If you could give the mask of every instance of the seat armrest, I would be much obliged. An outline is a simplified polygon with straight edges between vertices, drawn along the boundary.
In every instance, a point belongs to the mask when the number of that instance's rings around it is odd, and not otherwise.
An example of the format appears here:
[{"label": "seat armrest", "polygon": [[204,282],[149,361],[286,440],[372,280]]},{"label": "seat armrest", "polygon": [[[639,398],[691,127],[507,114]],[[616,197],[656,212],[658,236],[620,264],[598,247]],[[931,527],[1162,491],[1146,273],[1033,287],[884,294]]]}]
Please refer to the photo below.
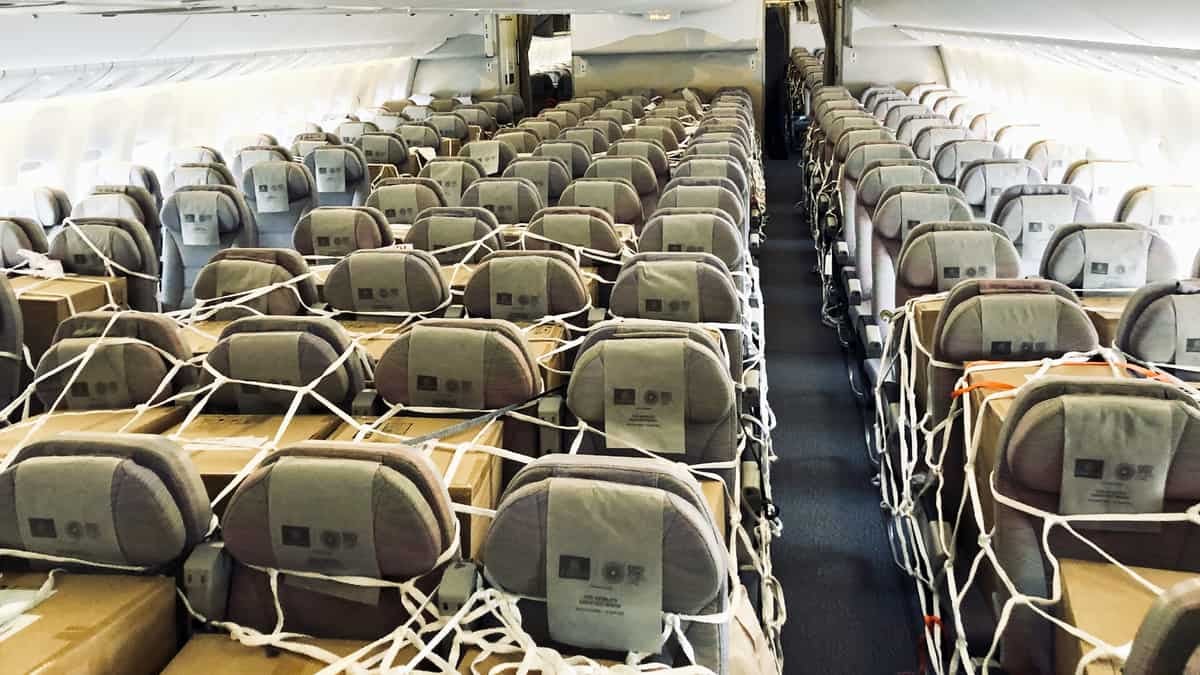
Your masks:
[{"label": "seat armrest", "polygon": [[[554,394],[542,398],[538,401],[536,414],[538,419],[551,425],[562,426],[564,422],[565,399],[562,395]],[[540,453],[543,455],[562,451],[562,431],[554,427],[538,425]]]},{"label": "seat armrest", "polygon": [[446,318],[464,318],[466,314],[464,305],[452,304],[446,308],[444,316]]},{"label": "seat armrest", "polygon": [[210,621],[219,621],[225,618],[232,567],[233,563],[232,559],[225,551],[223,544],[207,542],[196,546],[183,564],[183,584],[188,603],[196,612]]}]

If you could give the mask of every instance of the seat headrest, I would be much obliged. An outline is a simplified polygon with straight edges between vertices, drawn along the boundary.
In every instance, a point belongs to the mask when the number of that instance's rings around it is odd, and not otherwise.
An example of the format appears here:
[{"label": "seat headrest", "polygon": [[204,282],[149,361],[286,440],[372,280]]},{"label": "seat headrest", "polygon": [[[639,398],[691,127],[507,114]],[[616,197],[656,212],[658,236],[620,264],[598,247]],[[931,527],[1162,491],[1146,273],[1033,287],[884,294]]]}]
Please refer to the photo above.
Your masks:
[{"label": "seat headrest", "polygon": [[912,229],[905,239],[898,257],[896,280],[909,288],[926,292],[946,291],[961,281],[968,279],[1010,279],[1019,276],[1020,259],[1013,245],[999,227],[988,223],[966,222],[925,222]]},{"label": "seat headrest", "polygon": [[1169,588],[1153,602],[1135,635],[1129,655],[1125,662],[1123,672],[1129,675],[1152,675],[1156,673],[1186,673],[1200,664],[1200,614],[1200,579],[1191,579],[1177,583]]},{"label": "seat headrest", "polygon": [[658,212],[644,226],[638,240],[639,250],[645,252],[701,252],[714,254],[731,270],[743,270],[745,245],[742,239],[740,228],[723,214],[706,213],[677,214]]},{"label": "seat headrest", "polygon": [[336,145],[316,148],[306,155],[303,163],[314,180],[316,193],[336,193],[357,192],[368,188],[370,180],[367,167],[367,159],[363,151],[355,145]]},{"label": "seat headrest", "polygon": [[634,156],[643,158],[649,162],[657,176],[662,180],[670,175],[670,165],[666,152],[661,143],[653,140],[621,139],[609,145],[608,157]]},{"label": "seat headrest", "polygon": [[[674,138],[677,146],[687,135],[686,128],[678,119],[666,117],[649,117],[641,121],[639,127],[654,127],[665,128],[669,130]],[[635,134],[631,139],[650,140],[659,140],[648,136],[644,138],[639,137]]]},{"label": "seat headrest", "polygon": [[857,128],[846,131],[839,139],[835,145],[834,152],[835,158],[840,162],[845,163],[851,151],[860,145],[871,143],[896,143],[895,135],[887,128],[877,127],[875,128]]},{"label": "seat headrest", "polygon": [[566,140],[542,141],[533,151],[533,156],[540,156],[555,157],[561,160],[568,166],[573,180],[583,177],[592,160],[592,156],[587,147],[578,141]]},{"label": "seat headrest", "polygon": [[938,150],[933,159],[933,166],[936,173],[943,180],[953,181],[957,184],[966,168],[975,162],[986,160],[1000,160],[1008,158],[1006,152],[997,144],[989,140],[966,139],[949,141],[943,144]]},{"label": "seat headrest", "polygon": [[567,140],[578,141],[587,147],[592,154],[607,152],[609,145],[609,138],[603,129],[590,126],[576,126],[562,129],[559,136],[559,140]]},{"label": "seat headrest", "polygon": [[372,207],[319,207],[304,214],[297,223],[293,235],[293,247],[303,255],[316,256],[341,257],[360,249],[369,249],[392,246],[395,242],[393,233],[383,213]]},{"label": "seat headrest", "polygon": [[523,178],[534,183],[538,190],[544,204],[555,203],[572,180],[569,167],[559,158],[550,156],[528,157],[519,157],[509,164],[503,173],[503,178]]},{"label": "seat headrest", "polygon": [[610,214],[615,223],[630,224],[640,228],[644,218],[641,200],[632,183],[622,178],[583,178],[575,179],[560,196],[560,206],[588,206],[598,208]]},{"label": "seat headrest", "polygon": [[429,208],[447,206],[447,201],[440,184],[430,178],[401,177],[381,181],[368,196],[366,206],[374,207],[382,211],[390,224],[412,224],[419,214]]},{"label": "seat headrest", "polygon": [[427,313],[440,309],[449,302],[450,292],[436,258],[425,250],[389,249],[353,251],[337,263],[330,271],[325,283],[324,296],[332,309],[350,312]]},{"label": "seat headrest", "polygon": [[[231,248],[218,251],[199,272],[193,285],[193,295],[197,301],[236,302],[236,306],[222,308],[217,315],[235,317],[244,316],[255,311],[268,315],[300,315],[316,304],[318,296],[315,283],[309,272],[307,264],[299,252],[289,249],[257,248]],[[236,296],[276,284],[287,284],[254,298],[240,301]]]},{"label": "seat headrest", "polygon": [[497,94],[491,99],[505,103],[511,111],[513,116],[518,119],[525,115],[525,106],[522,97],[514,94]]},{"label": "seat headrest", "polygon": [[639,157],[631,156],[603,157],[593,160],[585,173],[585,178],[619,178],[628,181],[634,188],[640,197],[657,193],[659,188],[657,175],[648,161]]},{"label": "seat headrest", "polygon": [[[120,311],[97,311],[81,312],[65,319],[57,327],[53,341],[75,338],[128,338],[148,343],[169,354],[177,360],[186,361],[193,355],[183,339],[181,329],[175,321],[161,314],[124,310]],[[178,377],[185,383],[194,380],[194,374],[191,368],[181,368]]]},{"label": "seat headrest", "polygon": [[407,164],[409,156],[409,147],[404,137],[399,133],[384,131],[364,133],[356,139],[355,144],[361,151],[366,162],[388,164],[403,166]]},{"label": "seat headrest", "polygon": [[438,113],[446,113],[454,110],[463,104],[456,98],[438,97],[431,100],[428,105],[431,110]]},{"label": "seat headrest", "polygon": [[488,176],[499,176],[518,155],[510,145],[496,140],[487,141],[475,141],[467,143],[459,150],[459,156],[475,159],[484,170],[484,174]]},{"label": "seat headrest", "polygon": [[[364,388],[364,376],[361,361],[353,355],[340,361],[340,367],[330,370],[343,354],[353,347],[346,329],[335,321],[322,317],[250,316],[233,321],[222,330],[219,341],[205,359],[210,367],[227,378],[245,381],[249,384],[228,382],[217,388],[208,402],[217,409],[248,414],[278,413],[288,410],[296,394],[295,390],[282,390],[259,385],[270,384],[302,387],[317,380],[315,392],[340,409],[348,409],[353,398]],[[303,413],[328,411],[327,407],[313,396],[305,396],[298,410]],[[202,377],[202,385],[212,384],[214,377],[206,369]]]},{"label": "seat headrest", "polygon": [[524,153],[532,153],[540,141],[540,137],[534,132],[528,129],[518,128],[510,128],[508,129],[502,129],[493,136],[494,140],[507,143],[519,154]]},{"label": "seat headrest", "polygon": [[1055,231],[1046,247],[1040,266],[1040,277],[1059,281],[1070,287],[1089,290],[1100,289],[1137,288],[1147,284],[1176,278],[1178,265],[1169,243],[1157,233],[1145,226],[1128,223],[1073,223],[1059,226]]},{"label": "seat headrest", "polygon": [[454,207],[460,206],[463,192],[474,182],[488,175],[485,168],[479,159],[465,156],[455,157],[436,157],[431,159],[421,168],[420,177],[434,180],[441,187],[447,206]]},{"label": "seat headrest", "polygon": [[1193,186],[1155,185],[1141,187],[1127,193],[1118,210],[1117,222],[1136,222],[1154,228],[1170,238],[1172,232],[1178,232],[1183,236],[1195,236],[1191,233],[1200,225],[1200,188]]},{"label": "seat headrest", "polygon": [[[527,232],[535,236],[524,238],[524,247],[529,250],[564,250],[563,246],[584,248],[616,254],[622,250],[622,242],[613,224],[612,217],[608,212],[592,207],[567,207],[548,207],[537,212],[530,221]],[[587,252],[581,251],[585,257]]]},{"label": "seat headrest", "polygon": [[634,123],[634,117],[629,110],[624,110],[613,106],[611,101],[606,107],[595,111],[593,114],[594,118],[611,120],[621,125],[629,125]]},{"label": "seat headrest", "polygon": [[292,162],[292,155],[289,150],[277,145],[256,145],[244,147],[238,150],[234,156],[231,167],[231,173],[237,178],[241,178],[255,166],[260,163],[269,161],[282,162]]},{"label": "seat headrest", "polygon": [[267,160],[256,164],[242,174],[242,189],[248,204],[258,216],[289,211],[292,203],[313,201],[317,190],[313,173],[303,164],[288,160]]},{"label": "seat headrest", "polygon": [[68,432],[20,448],[11,464],[0,475],[0,547],[78,559],[98,563],[156,568],[181,560],[204,538],[213,516],[200,474],[178,443],[158,435]]},{"label": "seat headrest", "polygon": [[169,153],[168,164],[173,168],[185,163],[204,163],[225,164],[225,159],[219,150],[208,146],[199,145],[176,148]]},{"label": "seat headrest", "polygon": [[18,252],[22,250],[27,250],[39,253],[48,253],[49,245],[44,228],[33,219],[14,216],[0,217],[0,263],[5,267],[13,267],[21,263],[25,260]]},{"label": "seat headrest", "polygon": [[481,101],[475,105],[486,111],[495,121],[499,125],[511,125],[514,121],[514,116],[511,108],[506,101],[492,99]]},{"label": "seat headrest", "polygon": [[375,379],[381,395],[391,405],[401,404],[422,407],[444,407],[474,409],[495,409],[526,401],[542,391],[542,383],[538,367],[531,356],[523,334],[513,323],[495,319],[428,319],[415,324],[396,339],[382,356],[376,368]]},{"label": "seat headrest", "polygon": [[71,214],[71,206],[66,192],[58,188],[40,187],[5,186],[0,188],[0,215],[29,218],[37,222],[44,228],[49,229],[59,226]]},{"label": "seat headrest", "polygon": [[[624,132],[622,125],[611,119],[595,117],[583,118],[575,129],[587,128],[600,132],[602,139],[595,139],[590,144],[595,152],[601,152],[615,142],[623,138]],[[565,129],[560,133],[560,138],[569,136]]]},{"label": "seat headrest", "polygon": [[971,280],[955,284],[947,297],[934,330],[933,359],[954,363],[981,360],[1028,360],[1059,357],[1066,353],[1089,351],[1100,347],[1095,327],[1071,290],[1056,282],[1037,279]]},{"label": "seat headrest", "polygon": [[329,132],[319,131],[310,131],[300,133],[294,136],[291,147],[294,155],[300,158],[304,158],[308,153],[318,147],[329,145],[339,145],[343,142],[337,135]]},{"label": "seat headrest", "polygon": [[571,111],[559,108],[551,108],[540,111],[538,117],[551,121],[561,129],[576,126],[579,122],[579,118]]},{"label": "seat headrest", "polygon": [[354,120],[343,122],[337,126],[337,135],[341,140],[343,144],[352,145],[356,143],[357,139],[366,133],[375,132],[379,131],[379,127],[372,122]]},{"label": "seat headrest", "polygon": [[1080,188],[1063,184],[1012,185],[1002,192],[993,209],[992,220],[1003,228],[1014,243],[1022,243],[1024,232],[1031,223],[1039,223],[1051,233],[1059,225],[1076,222],[1089,222],[1094,220],[1090,205]]},{"label": "seat headrest", "polygon": [[[421,212],[407,234],[405,243],[418,250],[431,252],[440,264],[449,265],[461,262],[473,264],[479,262],[491,251],[500,250],[501,244],[495,231],[499,226],[494,213],[481,207],[444,207],[428,209]],[[478,246],[466,245],[470,242],[480,242]]]},{"label": "seat headrest", "polygon": [[985,207],[985,215],[990,216],[995,204],[1006,189],[1015,185],[1024,185],[1041,184],[1044,180],[1031,163],[1023,159],[1008,159],[1006,160],[977,160],[964,167],[959,176],[958,184],[971,205]]},{"label": "seat headrest", "polygon": [[436,149],[440,148],[440,129],[429,122],[411,122],[400,125],[396,131],[409,147],[423,147]]},{"label": "seat headrest", "polygon": [[845,157],[843,164],[845,176],[853,181],[861,181],[866,171],[866,167],[884,160],[905,160],[916,161],[916,156],[908,145],[892,140],[872,140],[865,138],[851,147]]},{"label": "seat headrest", "polygon": [[454,113],[447,112],[430,115],[427,121],[436,128],[440,137],[465,142],[469,136],[469,125],[466,119],[461,115]]},{"label": "seat headrest", "polygon": [[222,164],[208,163],[184,163],[176,166],[168,173],[164,185],[164,192],[168,197],[180,188],[186,186],[223,185],[236,188],[237,183],[229,168]]},{"label": "seat headrest", "polygon": [[[633,139],[658,141],[667,152],[673,152],[679,149],[681,141],[676,134],[673,126],[659,126],[646,119],[647,123],[636,125],[624,137]],[[677,120],[671,119],[677,123]]]},{"label": "seat headrest", "polygon": [[940,182],[926,162],[913,159],[878,159],[865,166],[858,182],[858,201],[869,210],[874,210],[887,189],[896,185],[905,185],[936,184]]},{"label": "seat headrest", "polygon": [[254,217],[240,190],[227,185],[192,185],[179,187],[168,199],[162,211],[162,224],[164,229],[179,235],[183,246],[229,246],[247,230],[255,231],[256,225]]},{"label": "seat headrest", "polygon": [[[50,257],[63,263],[64,271],[69,273],[102,276],[113,274],[126,277],[125,270],[136,272],[145,272],[156,276],[158,269],[157,261],[146,229],[139,221],[123,218],[89,218],[72,218],[73,227],[66,228],[51,240],[49,250]],[[155,307],[139,307],[150,310]]]},{"label": "seat headrest", "polygon": [[871,219],[872,226],[877,234],[884,238],[901,241],[914,228],[924,222],[939,221],[968,221],[972,219],[972,212],[961,192],[953,186],[938,184],[905,185],[901,184],[888,187],[880,198]]},{"label": "seat headrest", "polygon": [[479,127],[486,133],[493,133],[498,127],[498,123],[489,111],[484,107],[473,104],[457,107],[454,112],[467,120],[468,124],[474,125]]},{"label": "seat headrest", "polygon": [[969,138],[969,132],[961,126],[951,124],[927,126],[917,132],[912,143],[914,152],[918,158],[928,161],[933,161],[941,147],[951,141],[965,140]]},{"label": "seat headrest", "polygon": [[39,360],[35,373],[35,392],[39,401],[49,410],[79,410],[126,409],[145,404],[159,402],[176,393],[176,385],[160,386],[173,365],[149,343],[132,338],[112,337],[101,341],[94,338],[66,338],[56,341]]},{"label": "seat headrest", "polygon": [[455,528],[450,496],[433,461],[420,449],[398,444],[370,444],[324,441],[308,441],[273,452],[237,487],[222,518],[222,531],[227,551],[241,563],[267,568],[391,579],[409,579],[433,571],[441,554],[454,544]]},{"label": "seat headrest", "polygon": [[708,253],[644,252],[631,257],[624,264],[613,287],[610,300],[611,311],[616,316],[674,321],[731,323],[741,321],[740,301],[729,270],[720,259]]},{"label": "seat headrest", "polygon": [[463,294],[463,303],[469,316],[520,321],[536,321],[546,316],[566,314],[579,311],[589,304],[590,298],[581,272],[573,257],[561,251],[523,251],[511,250],[493,252],[483,259],[467,283]]},{"label": "seat headrest", "polygon": [[[1191,326],[1191,319],[1200,308],[1200,282],[1194,279],[1162,281],[1148,284],[1138,289],[1129,300],[1122,314],[1115,333],[1114,344],[1118,349],[1142,361],[1161,364],[1177,364],[1192,367],[1200,364],[1200,341]],[[1195,374],[1185,371],[1177,374],[1181,379],[1196,380]]]},{"label": "seat headrest", "polygon": [[462,202],[464,206],[481,207],[495,214],[498,222],[505,225],[527,223],[537,211],[544,207],[538,187],[530,180],[518,177],[483,178],[471,184],[463,193]]},{"label": "seat headrest", "polygon": [[553,121],[544,117],[539,117],[535,118],[525,118],[518,124],[518,128],[528,129],[538,135],[541,141],[545,141],[557,139],[562,127]]}]

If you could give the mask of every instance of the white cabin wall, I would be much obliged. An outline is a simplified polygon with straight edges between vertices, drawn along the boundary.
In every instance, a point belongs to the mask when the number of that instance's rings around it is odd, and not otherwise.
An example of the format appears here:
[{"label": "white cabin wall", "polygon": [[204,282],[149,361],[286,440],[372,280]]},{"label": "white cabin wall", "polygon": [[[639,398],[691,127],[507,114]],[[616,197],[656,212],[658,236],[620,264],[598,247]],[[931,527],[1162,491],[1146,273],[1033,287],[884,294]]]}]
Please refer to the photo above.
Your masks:
[{"label": "white cabin wall", "polygon": [[92,95],[63,97],[0,105],[0,184],[48,185],[65,188],[75,200],[88,190],[90,162],[132,161],[150,166],[162,177],[167,170],[168,153],[174,148],[199,144],[210,145],[224,151],[226,140],[234,135],[261,132],[272,133],[286,146],[307,122],[319,122],[349,113],[359,113],[387,99],[405,97],[412,59],[402,58],[318,68],[297,69],[252,76],[162,85]]}]

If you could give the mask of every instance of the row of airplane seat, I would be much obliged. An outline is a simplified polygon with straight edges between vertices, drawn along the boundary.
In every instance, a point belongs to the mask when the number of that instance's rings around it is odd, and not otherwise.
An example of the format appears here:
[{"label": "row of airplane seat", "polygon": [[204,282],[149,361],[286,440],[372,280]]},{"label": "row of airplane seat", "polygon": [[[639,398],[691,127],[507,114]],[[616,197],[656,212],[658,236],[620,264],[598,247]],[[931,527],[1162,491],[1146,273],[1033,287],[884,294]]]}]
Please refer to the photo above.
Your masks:
[{"label": "row of airplane seat", "polygon": [[[180,154],[161,208],[86,217],[55,201],[60,217],[43,250],[44,222],[17,214],[0,217],[0,225],[27,238],[3,250],[11,264],[0,290],[0,375],[9,427],[0,431],[0,558],[55,566],[16,611],[53,613],[52,601],[97,578],[164,577],[168,603],[179,593],[186,640],[164,647],[134,627],[113,638],[112,651],[163,655],[151,672],[184,673],[213,666],[238,672],[278,672],[282,653],[319,668],[497,672],[524,664],[545,673],[566,666],[692,669],[724,674],[782,673],[779,635],[786,613],[769,552],[779,524],[770,499],[771,413],[767,404],[761,299],[750,238],[762,175],[749,93],[726,88],[705,99],[686,88],[666,98],[592,91],[534,119],[512,104],[386,101],[402,128],[423,109],[461,121],[485,112],[497,123],[447,156],[418,155],[402,135],[356,127],[362,136],[308,130],[290,152],[264,137],[230,154],[199,146]],[[73,309],[40,355],[22,344],[39,289],[51,280],[87,278],[128,285],[127,309],[115,295],[99,310]],[[349,167],[376,135],[408,155],[365,188],[323,190],[321,176],[361,180]],[[571,114],[607,123],[570,136],[551,119]],[[609,142],[607,122],[630,127]],[[160,268],[150,228],[161,234]]]},{"label": "row of airplane seat", "polygon": [[1195,555],[1200,491],[1193,468],[1200,455],[1195,316],[1200,316],[1200,262],[1191,230],[1200,211],[1200,188],[1144,184],[1132,162],[1094,159],[1077,143],[1058,140],[1038,124],[989,110],[987,105],[944,85],[870,86],[854,97],[846,88],[823,85],[823,63],[800,52],[792,57],[793,105],[808,115],[802,199],[820,256],[825,321],[840,331],[875,419],[872,451],[897,564],[913,578],[929,632],[943,626],[950,636],[939,642],[927,631],[929,657],[943,665],[970,662],[1006,672],[1050,675],[1122,666],[1125,673],[1183,672],[1200,654],[1192,626],[1200,583]]}]

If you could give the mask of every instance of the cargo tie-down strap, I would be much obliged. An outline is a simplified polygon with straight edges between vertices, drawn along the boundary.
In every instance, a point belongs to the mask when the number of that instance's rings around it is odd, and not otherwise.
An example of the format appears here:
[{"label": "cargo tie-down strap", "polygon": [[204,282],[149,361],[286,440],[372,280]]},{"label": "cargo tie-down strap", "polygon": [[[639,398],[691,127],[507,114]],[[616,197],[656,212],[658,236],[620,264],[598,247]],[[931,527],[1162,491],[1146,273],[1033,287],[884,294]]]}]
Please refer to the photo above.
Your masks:
[{"label": "cargo tie-down strap", "polygon": [[[1164,511],[1167,471],[1180,440],[1181,422],[1170,401],[1146,398],[1123,402],[1119,413],[1101,411],[1087,395],[1062,395],[1055,399],[1063,409],[1062,472],[1057,509],[1051,512],[1020,501],[997,487],[995,466],[986,471],[976,467],[984,437],[983,413],[995,402],[1014,400],[1022,390],[1062,365],[1107,369],[1115,377],[1141,377],[1167,383],[1194,401],[1200,401],[1200,391],[1155,365],[1143,368],[1110,348],[1030,361],[981,362],[971,365],[940,362],[916,338],[915,303],[944,298],[943,294],[914,299],[888,317],[892,325],[885,347],[880,382],[893,375],[900,386],[898,406],[890,411],[882,384],[876,392],[875,438],[879,440],[880,485],[896,564],[914,578],[922,614],[952,627],[952,631],[923,630],[924,661],[934,673],[995,672],[1003,635],[1017,609],[1024,609],[1089,646],[1074,672],[1082,675],[1090,664],[1102,660],[1124,663],[1132,643],[1113,644],[1059,617],[1054,609],[1063,601],[1063,582],[1059,558],[1049,546],[1052,531],[1065,532],[1148,593],[1159,596],[1165,591],[1088,537],[1103,532],[1154,532],[1169,524],[1200,525],[1200,503],[1181,511]],[[1014,572],[1003,567],[994,544],[988,500],[1037,521],[1038,540],[1051,571],[1045,597],[1020,592]],[[963,606],[986,572],[994,578],[1005,599],[988,652],[982,659],[968,649]],[[934,425],[930,410],[921,408],[916,389],[918,356],[935,369],[959,373],[948,417]],[[966,457],[961,498],[956,504],[943,499],[945,467],[955,426],[960,428]],[[1018,367],[1031,369],[1024,385],[1015,387],[993,380],[987,373]],[[978,552],[959,561],[957,541],[975,536]],[[935,512],[926,517],[922,503],[932,496]],[[952,647],[943,646],[944,633],[958,635]],[[995,442],[996,430],[988,428],[986,442]],[[987,392],[981,402],[969,394],[980,390]],[[992,326],[992,333],[1005,334],[1012,329]],[[941,524],[925,531],[929,518]],[[953,616],[939,615],[948,606]],[[1116,441],[1097,444],[1099,437]]]}]

